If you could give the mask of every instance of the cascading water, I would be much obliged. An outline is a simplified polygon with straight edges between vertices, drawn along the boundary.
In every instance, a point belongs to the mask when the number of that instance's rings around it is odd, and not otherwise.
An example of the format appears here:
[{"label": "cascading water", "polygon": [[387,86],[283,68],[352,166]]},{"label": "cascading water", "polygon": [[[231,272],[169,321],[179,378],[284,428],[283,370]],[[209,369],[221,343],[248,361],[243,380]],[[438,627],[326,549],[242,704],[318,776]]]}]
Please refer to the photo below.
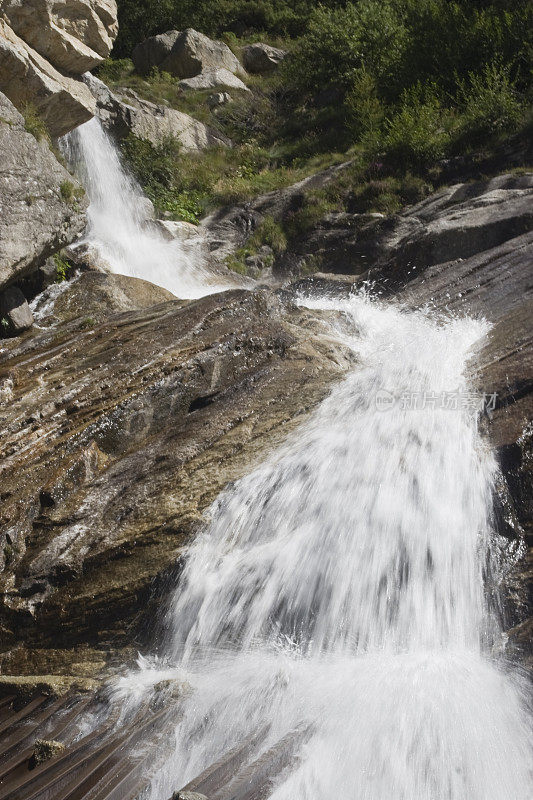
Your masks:
[{"label": "cascading water", "polygon": [[[174,755],[153,777],[150,800],[164,800],[228,750],[265,726],[264,750],[296,728],[309,731],[295,764],[275,779],[271,800],[530,800],[533,795],[531,724],[519,679],[490,656],[501,637],[496,616],[486,598],[484,576],[491,573],[491,493],[496,464],[477,434],[475,413],[462,407],[468,385],[463,372],[473,344],[488,329],[484,323],[470,319],[438,321],[358,296],[343,304],[351,345],[358,355],[359,366],[337,387],[309,421],[274,458],[224,492],[211,509],[211,521],[192,546],[170,613],[172,636],[168,648],[169,661],[177,665],[161,673],[157,663],[121,680],[116,689],[120,697],[136,698],[162,677],[186,677],[194,690],[181,702]],[[460,398],[457,410],[449,397]]]},{"label": "cascading water", "polygon": [[88,229],[81,244],[87,244],[97,252],[100,261],[109,271],[146,280],[164,288],[181,298],[196,298],[228,288],[206,269],[203,263],[201,240],[181,241],[177,239],[169,241],[149,222],[147,208],[147,201],[138,186],[122,167],[116,147],[104,131],[99,121],[95,117],[68,135],[63,142],[68,159],[79,171],[90,201],[88,212]]}]

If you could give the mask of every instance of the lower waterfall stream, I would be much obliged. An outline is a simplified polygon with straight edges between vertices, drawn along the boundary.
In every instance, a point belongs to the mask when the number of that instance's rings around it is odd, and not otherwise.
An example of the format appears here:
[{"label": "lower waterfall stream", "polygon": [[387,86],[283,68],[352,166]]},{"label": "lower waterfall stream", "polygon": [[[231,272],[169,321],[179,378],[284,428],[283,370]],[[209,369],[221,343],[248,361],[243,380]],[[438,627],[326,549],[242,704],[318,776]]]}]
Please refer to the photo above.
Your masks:
[{"label": "lower waterfall stream", "polygon": [[149,799],[165,800],[237,744],[260,730],[265,731],[259,754],[295,730],[304,731],[295,762],[273,782],[270,800],[531,800],[533,793],[531,720],[521,679],[500,655],[502,640],[494,589],[498,576],[498,537],[492,525],[492,494],[497,465],[477,430],[477,413],[465,374],[473,346],[489,330],[485,322],[468,319],[442,319],[384,304],[361,294],[344,301],[303,300],[304,305],[341,309],[344,322],[337,331],[355,351],[359,364],[276,454],[227,490],[215,501],[205,527],[190,548],[167,620],[170,631],[165,662],[141,659],[141,669],[119,680],[114,694],[126,706],[134,704],[164,677],[187,681],[193,689],[179,703],[173,755],[153,774]]}]

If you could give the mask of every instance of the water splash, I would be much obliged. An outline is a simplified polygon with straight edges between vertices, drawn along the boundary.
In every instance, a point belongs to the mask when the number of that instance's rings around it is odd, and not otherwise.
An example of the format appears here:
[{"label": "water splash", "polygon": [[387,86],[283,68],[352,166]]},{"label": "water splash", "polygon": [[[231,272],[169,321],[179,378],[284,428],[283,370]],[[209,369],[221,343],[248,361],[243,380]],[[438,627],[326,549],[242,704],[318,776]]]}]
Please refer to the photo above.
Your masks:
[{"label": "water splash", "polygon": [[362,296],[344,302],[344,337],[358,355],[359,365],[332,393],[309,421],[274,458],[224,492],[211,509],[211,521],[192,546],[170,613],[172,633],[167,652],[182,679],[184,669],[195,691],[182,702],[174,755],[152,779],[151,800],[163,800],[246,737],[267,724],[266,748],[303,724],[313,730],[293,770],[280,776],[272,789],[271,800],[308,800],[333,797],[369,800],[531,800],[533,790],[531,728],[519,679],[494,663],[489,653],[500,637],[497,615],[488,608],[484,577],[490,584],[492,555],[491,498],[496,463],[479,437],[471,409],[448,409],[432,403],[414,411],[397,401],[384,412],[375,400],[382,389],[394,396],[468,390],[464,369],[475,343],[488,329],[485,323],[469,319],[441,321],[375,303]]},{"label": "water splash", "polygon": [[207,269],[204,263],[201,238],[183,241],[176,239],[169,241],[149,223],[147,200],[134,180],[123,168],[116,146],[104,131],[99,120],[95,118],[79,127],[61,141],[70,162],[77,168],[90,200],[87,231],[80,244],[88,244],[98,255],[99,262],[111,272],[144,279],[168,290],[182,299],[196,298],[229,288]]}]

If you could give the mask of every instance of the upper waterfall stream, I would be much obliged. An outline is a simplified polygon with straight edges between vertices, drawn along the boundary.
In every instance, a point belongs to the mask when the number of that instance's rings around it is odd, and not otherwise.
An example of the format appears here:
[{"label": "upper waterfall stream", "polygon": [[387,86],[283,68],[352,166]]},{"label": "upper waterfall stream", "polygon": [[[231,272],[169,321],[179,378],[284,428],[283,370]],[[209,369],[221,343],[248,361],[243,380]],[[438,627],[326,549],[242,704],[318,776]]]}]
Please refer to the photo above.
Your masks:
[{"label": "upper waterfall stream", "polygon": [[81,244],[87,244],[95,251],[102,266],[111,272],[143,279],[162,287],[183,299],[192,299],[229,288],[204,266],[200,238],[183,241],[176,239],[168,241],[149,219],[147,200],[134,180],[122,166],[116,146],[104,131],[99,120],[95,118],[76,129],[62,141],[68,160],[79,172],[89,196],[88,227]]},{"label": "upper waterfall stream", "polygon": [[532,800],[531,726],[519,678],[496,655],[502,644],[496,603],[487,600],[498,573],[491,506],[496,463],[477,433],[477,415],[469,396],[466,365],[474,344],[488,331],[485,323],[469,319],[442,320],[378,303],[363,295],[329,305],[345,312],[338,331],[358,355],[358,367],[338,386],[280,451],[222,494],[210,510],[210,520],[190,548],[170,612],[166,663],[142,661],[141,669],[118,681],[115,692],[128,708],[163,677],[183,678],[193,686],[176,716],[175,753],[153,776],[150,800],[165,800],[227,751],[266,726],[261,752],[295,729],[308,731],[295,764],[276,778],[270,800]]}]

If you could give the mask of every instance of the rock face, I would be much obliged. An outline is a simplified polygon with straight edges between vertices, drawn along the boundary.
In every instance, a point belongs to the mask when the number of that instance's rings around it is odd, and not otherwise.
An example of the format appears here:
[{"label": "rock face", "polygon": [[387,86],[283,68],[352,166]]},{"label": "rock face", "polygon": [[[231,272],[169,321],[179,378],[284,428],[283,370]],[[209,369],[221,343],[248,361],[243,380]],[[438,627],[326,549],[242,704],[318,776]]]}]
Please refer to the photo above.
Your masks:
[{"label": "rock face", "polygon": [[56,68],[68,73],[80,74],[93,68],[103,61],[110,53],[118,31],[116,0],[23,0],[3,0],[1,7],[13,31]]},{"label": "rock face", "polygon": [[284,189],[273,191],[259,197],[244,206],[234,206],[213,212],[201,222],[201,229],[209,243],[211,259],[219,265],[224,263],[225,258],[245,243],[265,217],[270,216],[280,220],[302,207],[307,192],[323,188],[333,181],[342,170],[349,166],[351,162],[347,162],[328,168]]},{"label": "rock face", "polygon": [[83,77],[96,99],[98,115],[108,130],[117,138],[123,138],[131,133],[156,145],[160,144],[166,138],[170,136],[178,138],[183,148],[190,151],[197,151],[211,146],[232,144],[226,137],[186,114],[164,106],[159,106],[142,99],[134,91],[125,89],[121,99],[111,92],[103,82],[88,73]]},{"label": "rock face", "polygon": [[67,284],[53,284],[32,303],[36,321],[41,328],[78,319],[83,321],[87,325],[94,325],[108,317],[110,313],[130,311],[147,308],[176,299],[171,293],[162,288],[141,279],[91,270],[77,275]]},{"label": "rock face", "polygon": [[243,62],[247,71],[251,73],[261,73],[270,72],[276,69],[279,65],[287,56],[287,51],[273,47],[263,43],[254,43],[243,48]]},{"label": "rock face", "polygon": [[80,79],[81,74],[101,62],[109,53],[118,30],[116,0],[8,0],[2,0],[0,6],[3,16],[0,20],[0,88],[20,110],[30,103],[35,107],[46,123],[53,137],[59,137],[91,118],[95,112],[94,98]]},{"label": "rock face", "polygon": [[82,233],[85,224],[84,213],[86,202],[84,197],[75,198],[66,188],[74,190],[77,185],[75,179],[57,161],[45,142],[39,142],[24,129],[24,120],[9,100],[0,94],[0,288],[33,270],[43,260]]},{"label": "rock face", "polygon": [[451,186],[442,190],[400,214],[388,217],[382,214],[332,213],[293,244],[284,261],[277,265],[281,272],[298,272],[310,253],[321,262],[320,268],[324,271],[357,275],[366,274],[369,279],[378,279],[388,291],[404,285],[417,274],[432,266],[470,257],[511,240],[533,228],[533,175],[503,175],[491,180]]},{"label": "rock face", "polygon": [[31,327],[33,323],[33,315],[23,294],[17,287],[8,287],[4,292],[0,293],[0,321],[2,328],[0,331],[0,335],[15,335]]},{"label": "rock face", "polygon": [[222,42],[212,40],[203,34],[192,29],[188,29],[182,32],[171,31],[146,40],[135,48],[132,54],[132,59],[137,70],[142,73],[146,73],[154,66],[179,78],[192,78],[207,70],[225,69],[232,73],[238,74],[244,71],[239,61],[227,45]]},{"label": "rock face", "polygon": [[0,89],[20,110],[29,104],[35,106],[47,125],[53,137],[59,137],[91,118],[95,112],[95,103],[90,93],[81,81],[60,72],[21,39],[0,18]]},{"label": "rock face", "polygon": [[[234,290],[187,303],[171,301],[144,310],[110,314],[99,322],[82,316],[45,331],[35,329],[19,341],[7,339],[0,353],[0,391],[4,433],[1,440],[2,504],[0,510],[3,605],[2,610],[4,665],[33,674],[47,660],[46,648],[117,647],[140,635],[147,618],[153,631],[151,599],[156,603],[166,577],[175,571],[181,550],[198,524],[199,516],[227,483],[249,471],[326,394],[329,384],[347,369],[352,358],[329,334],[327,318],[282,302],[273,292]],[[76,290],[83,306],[81,283]]]}]

